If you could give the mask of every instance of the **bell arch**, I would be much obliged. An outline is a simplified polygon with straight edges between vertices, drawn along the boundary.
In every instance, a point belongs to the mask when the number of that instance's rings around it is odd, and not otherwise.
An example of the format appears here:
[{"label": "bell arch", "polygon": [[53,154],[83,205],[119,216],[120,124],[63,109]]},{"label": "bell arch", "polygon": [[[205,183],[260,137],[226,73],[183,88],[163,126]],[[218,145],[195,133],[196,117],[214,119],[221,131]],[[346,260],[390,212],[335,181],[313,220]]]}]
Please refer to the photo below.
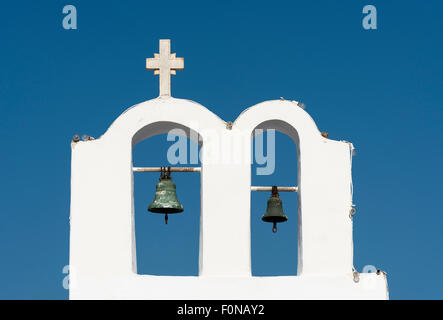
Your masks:
[{"label": "bell arch", "polygon": [[[351,181],[351,172],[349,152],[349,145],[345,143],[328,139],[322,136],[315,123],[308,113],[298,106],[297,101],[274,100],[260,103],[245,110],[235,121],[234,126],[239,130],[248,130],[252,137],[256,128],[267,129],[272,128],[289,136],[296,143],[298,158],[298,203],[299,217],[298,258],[298,274],[324,274],[344,272],[351,272],[353,267],[352,228],[352,222],[348,215],[352,204],[352,195],[350,191]],[[343,234],[338,234],[336,230],[344,230]]]},{"label": "bell arch", "polygon": [[[159,182],[160,172],[140,172],[144,167],[179,166],[193,167],[202,165],[198,162],[189,162],[190,151],[200,152],[202,143],[199,143],[198,133],[187,127],[177,123],[167,122],[155,122],[139,130],[133,137],[132,164],[134,168],[133,177],[134,238],[134,259],[136,263],[136,273],[140,275],[173,276],[194,276],[198,274],[200,222],[201,212],[201,176],[199,172],[193,173],[171,173],[172,182],[176,188],[176,195],[183,212],[179,214],[160,214],[161,210],[154,213],[148,209],[152,204],[156,191],[156,186]],[[174,162],[175,157],[170,158],[168,149],[175,146],[179,146],[179,154],[175,154],[180,163]]]},{"label": "bell arch", "polygon": [[[299,150],[298,145],[298,135],[295,129],[290,126],[285,122],[278,120],[268,120],[258,125],[253,129],[251,147],[253,151],[254,160],[251,164],[251,192],[250,196],[251,202],[251,265],[252,275],[257,277],[272,276],[293,276],[298,274],[299,252],[300,233],[299,226],[300,217],[299,206],[299,194],[295,192],[277,191],[279,201],[282,205],[282,210],[273,211],[274,218],[267,217],[267,222],[262,220],[264,214],[269,215],[268,206],[269,201],[276,203],[271,187],[275,185],[281,187],[298,187]],[[260,151],[266,154],[266,163],[260,167],[258,161],[255,157],[260,157]],[[266,191],[256,192],[257,186],[268,187]],[[278,229],[274,231],[272,221]],[[263,143],[263,147],[258,146]]]},{"label": "bell arch", "polygon": [[[137,143],[152,136],[165,133],[174,128],[183,128],[185,132],[190,133],[189,138],[200,136],[204,144],[206,137],[204,131],[216,128],[224,128],[224,122],[203,106],[191,101],[171,98],[158,98],[141,103],[128,109],[114,121],[105,134],[98,139],[85,143],[81,142],[75,146],[73,154],[73,174],[77,167],[89,167],[89,172],[76,181],[82,185],[82,194],[89,193],[94,196],[89,202],[83,197],[76,201],[76,191],[72,195],[74,204],[71,210],[71,214],[77,217],[71,221],[71,234],[76,240],[71,247],[71,260],[89,260],[88,265],[112,274],[131,273],[136,273],[136,256],[134,224],[133,183],[132,150]],[[102,220],[108,227],[101,231],[101,240],[97,242],[93,226],[103,225]],[[199,269],[203,268],[203,249],[200,247]],[[205,173],[205,164],[202,160],[201,189],[205,184],[202,177]],[[77,209],[77,202],[85,204]],[[99,188],[103,191],[99,193],[94,190]],[[76,178],[72,182],[75,190]],[[203,204],[201,210],[202,216],[204,211]],[[76,233],[82,230],[82,236]],[[201,238],[204,232],[200,231]]]}]

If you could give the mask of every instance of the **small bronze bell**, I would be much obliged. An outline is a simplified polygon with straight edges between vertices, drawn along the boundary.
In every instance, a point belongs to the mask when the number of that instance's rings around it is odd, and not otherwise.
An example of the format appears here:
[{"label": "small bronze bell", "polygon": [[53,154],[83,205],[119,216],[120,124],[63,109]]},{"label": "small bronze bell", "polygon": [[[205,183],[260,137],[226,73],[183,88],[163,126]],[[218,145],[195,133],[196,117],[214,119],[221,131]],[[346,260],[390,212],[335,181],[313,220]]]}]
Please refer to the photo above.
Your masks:
[{"label": "small bronze bell", "polygon": [[170,173],[170,167],[168,167],[168,170],[162,167],[159,181],[156,186],[156,190],[154,199],[152,203],[148,206],[148,211],[155,213],[165,214],[165,223],[168,224],[168,214],[174,214],[179,213],[184,211],[182,204],[178,201],[176,191],[176,185],[172,181]]},{"label": "small bronze bell", "polygon": [[262,216],[262,221],[267,222],[273,223],[273,228],[272,230],[275,234],[277,231],[277,223],[286,222],[288,219],[282,209],[282,201],[279,197],[277,186],[272,186],[272,193],[270,198],[267,203],[267,208],[266,213]]}]

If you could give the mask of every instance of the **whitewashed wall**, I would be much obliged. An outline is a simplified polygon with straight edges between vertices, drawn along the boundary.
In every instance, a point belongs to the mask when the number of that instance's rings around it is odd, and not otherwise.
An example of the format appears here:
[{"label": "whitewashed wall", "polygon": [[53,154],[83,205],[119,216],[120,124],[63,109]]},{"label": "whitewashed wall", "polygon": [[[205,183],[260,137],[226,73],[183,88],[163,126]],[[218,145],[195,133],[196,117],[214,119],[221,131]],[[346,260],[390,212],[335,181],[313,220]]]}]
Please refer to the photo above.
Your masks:
[{"label": "whitewashed wall", "polygon": [[[231,130],[227,129],[226,123],[204,107],[194,102],[169,97],[153,99],[137,105],[124,112],[100,139],[72,144],[70,272],[70,299],[311,299],[384,299],[388,298],[386,276],[382,273],[361,275],[359,283],[353,281],[353,256],[352,223],[349,213],[352,204],[351,187],[351,164],[350,147],[348,143],[330,140],[322,137],[311,117],[294,102],[280,100],[263,102],[244,111],[234,123]],[[174,127],[188,128],[203,138],[203,151],[201,179],[201,211],[199,277],[170,277],[137,275],[134,225],[132,149],[135,144],[154,135],[165,133]],[[294,164],[294,170],[299,170],[298,179],[293,185],[299,185],[299,236],[298,247],[294,242],[294,253],[299,253],[298,277],[251,277],[250,206],[251,169],[250,164],[251,136],[255,128],[274,128],[288,135],[297,143],[299,164]],[[232,141],[231,147],[222,149],[225,158],[238,157],[238,150],[245,150],[246,161],[235,164],[217,162],[211,150],[219,149],[219,138]],[[246,133],[250,137],[238,139]],[[236,224],[228,223],[235,218]]]}]

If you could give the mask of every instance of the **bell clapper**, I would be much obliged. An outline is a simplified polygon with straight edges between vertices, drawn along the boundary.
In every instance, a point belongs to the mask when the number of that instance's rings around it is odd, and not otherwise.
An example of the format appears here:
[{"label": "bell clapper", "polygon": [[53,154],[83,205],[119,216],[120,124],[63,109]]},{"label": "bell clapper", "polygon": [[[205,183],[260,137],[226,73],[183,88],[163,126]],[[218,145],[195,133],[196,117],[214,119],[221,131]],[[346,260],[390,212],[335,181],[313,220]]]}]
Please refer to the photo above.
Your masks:
[{"label": "bell clapper", "polygon": [[272,229],[273,233],[276,233],[277,231],[277,224],[275,221],[273,224],[273,228]]},{"label": "bell clapper", "polygon": [[166,212],[165,217],[165,224],[168,224],[168,215]]}]

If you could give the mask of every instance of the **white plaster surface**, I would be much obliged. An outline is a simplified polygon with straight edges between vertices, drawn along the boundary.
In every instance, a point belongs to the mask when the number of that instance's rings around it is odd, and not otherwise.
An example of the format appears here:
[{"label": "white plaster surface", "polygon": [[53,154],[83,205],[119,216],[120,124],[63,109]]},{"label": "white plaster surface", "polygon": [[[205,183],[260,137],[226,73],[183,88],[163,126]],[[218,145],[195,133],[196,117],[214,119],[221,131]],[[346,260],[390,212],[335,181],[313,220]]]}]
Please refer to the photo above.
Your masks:
[{"label": "white plaster surface", "polygon": [[[294,102],[278,100],[264,102],[245,110],[228,130],[225,122],[204,107],[194,102],[170,97],[159,97],[139,104],[125,111],[100,139],[72,144],[70,273],[70,299],[388,299],[386,274],[361,274],[359,283],[353,281],[353,255],[352,220],[349,215],[352,203],[350,144],[323,138],[311,117]],[[202,137],[201,205],[199,277],[171,277],[138,275],[136,268],[133,197],[132,149],[135,144],[154,135],[165,133],[175,127],[188,128]],[[209,151],[219,147],[217,137],[231,140],[231,148],[222,149],[223,155],[228,158],[238,155],[238,150],[251,150],[251,136],[255,128],[274,128],[288,135],[298,144],[298,163],[292,167],[299,171],[298,180],[291,184],[299,186],[299,235],[298,246],[294,243],[294,254],[298,254],[298,276],[282,277],[251,277],[250,195],[251,179],[250,160],[237,164],[216,162]],[[237,139],[244,131],[250,136],[245,139]],[[236,211],[232,210],[232,199],[236,201]],[[245,152],[245,157],[250,157],[250,152]],[[228,223],[235,218],[236,224]]]}]

